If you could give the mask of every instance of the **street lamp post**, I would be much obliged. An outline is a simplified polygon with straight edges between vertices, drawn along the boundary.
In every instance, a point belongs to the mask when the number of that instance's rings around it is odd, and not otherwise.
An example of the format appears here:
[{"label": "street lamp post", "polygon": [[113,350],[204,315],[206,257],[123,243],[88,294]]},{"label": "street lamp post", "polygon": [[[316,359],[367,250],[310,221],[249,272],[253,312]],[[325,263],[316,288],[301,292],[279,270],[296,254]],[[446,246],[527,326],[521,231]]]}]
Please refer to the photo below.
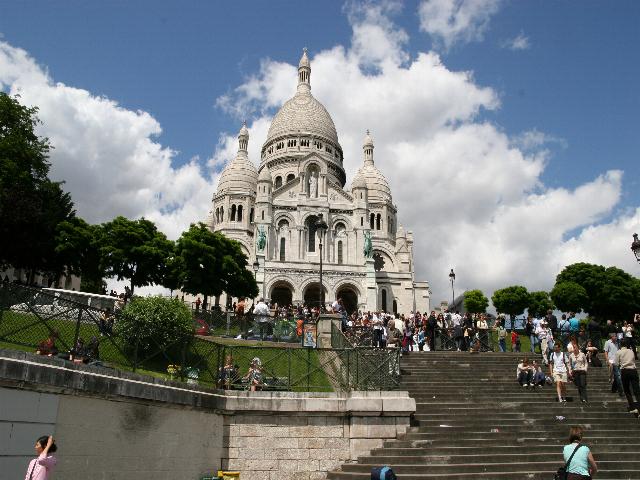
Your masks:
[{"label": "street lamp post", "polygon": [[316,230],[318,231],[320,239],[319,244],[319,255],[320,259],[319,268],[320,290],[320,314],[324,305],[324,300],[323,275],[323,243],[322,243],[324,235],[328,228],[327,224],[323,218],[323,214],[320,214],[318,219],[315,224]]},{"label": "street lamp post", "polygon": [[632,242],[631,249],[633,252],[638,262],[640,263],[640,241],[637,233],[634,233],[633,236],[634,241]]},{"label": "street lamp post", "polygon": [[451,308],[453,308],[455,303],[455,293],[454,289],[455,279],[456,276],[454,272],[453,268],[452,268],[449,274],[450,281],[452,290],[452,299]]},{"label": "street lamp post", "polygon": [[[254,273],[254,281],[255,279],[257,284],[257,274],[259,270],[260,265],[258,260],[256,259],[253,263],[252,265]],[[255,298],[254,300],[254,305],[255,303]]]}]

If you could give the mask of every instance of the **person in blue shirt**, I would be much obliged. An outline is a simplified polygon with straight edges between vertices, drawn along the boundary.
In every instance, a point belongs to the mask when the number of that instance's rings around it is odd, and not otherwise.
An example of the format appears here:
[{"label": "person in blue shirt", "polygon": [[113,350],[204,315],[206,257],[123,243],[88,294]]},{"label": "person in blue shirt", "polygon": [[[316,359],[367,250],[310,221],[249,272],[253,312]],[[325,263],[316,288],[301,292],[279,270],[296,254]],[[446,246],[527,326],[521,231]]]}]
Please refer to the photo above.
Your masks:
[{"label": "person in blue shirt", "polygon": [[570,428],[569,437],[569,444],[564,446],[563,453],[565,464],[573,454],[570,462],[566,469],[567,475],[567,480],[583,480],[590,479],[597,471],[597,465],[588,446],[581,443],[583,436],[583,428],[575,426]]},{"label": "person in blue shirt", "polygon": [[580,327],[580,323],[578,319],[576,318],[575,314],[571,312],[570,314],[569,312],[569,320],[570,332],[572,333],[576,333],[579,331]]}]

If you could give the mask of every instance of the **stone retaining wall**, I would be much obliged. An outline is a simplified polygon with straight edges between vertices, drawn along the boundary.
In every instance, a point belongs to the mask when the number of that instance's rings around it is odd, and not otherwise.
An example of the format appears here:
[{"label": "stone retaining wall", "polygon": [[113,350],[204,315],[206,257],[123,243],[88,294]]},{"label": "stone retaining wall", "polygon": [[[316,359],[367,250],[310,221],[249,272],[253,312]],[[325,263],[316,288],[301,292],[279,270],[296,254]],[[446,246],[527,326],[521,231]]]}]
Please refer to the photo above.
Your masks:
[{"label": "stone retaining wall", "polygon": [[[408,427],[410,415],[415,411],[415,401],[404,392],[354,392],[350,394],[274,392],[233,392],[215,391],[108,369],[81,366],[60,360],[0,349],[0,468],[18,478],[26,468],[26,462],[33,453],[33,443],[38,435],[54,434],[60,447],[57,477],[67,480],[85,479],[88,471],[95,478],[150,480],[198,479],[220,467],[241,471],[243,479],[259,480],[318,479],[326,477],[326,472],[381,445],[385,438],[394,438]],[[29,430],[25,425],[38,423],[37,428]]]}]

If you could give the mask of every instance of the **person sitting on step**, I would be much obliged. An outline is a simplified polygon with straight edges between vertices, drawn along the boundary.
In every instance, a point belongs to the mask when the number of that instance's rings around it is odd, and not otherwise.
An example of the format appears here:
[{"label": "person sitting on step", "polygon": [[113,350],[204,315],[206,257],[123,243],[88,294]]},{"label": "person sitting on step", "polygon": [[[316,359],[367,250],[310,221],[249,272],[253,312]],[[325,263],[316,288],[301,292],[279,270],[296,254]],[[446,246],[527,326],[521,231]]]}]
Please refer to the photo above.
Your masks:
[{"label": "person sitting on step", "polygon": [[532,381],[533,385],[542,388],[546,382],[546,378],[545,374],[542,370],[541,366],[535,361],[533,361],[533,377]]},{"label": "person sitting on step", "polygon": [[516,378],[521,387],[532,387],[533,375],[534,374],[533,367],[530,365],[527,357],[524,357],[517,367],[517,374]]}]

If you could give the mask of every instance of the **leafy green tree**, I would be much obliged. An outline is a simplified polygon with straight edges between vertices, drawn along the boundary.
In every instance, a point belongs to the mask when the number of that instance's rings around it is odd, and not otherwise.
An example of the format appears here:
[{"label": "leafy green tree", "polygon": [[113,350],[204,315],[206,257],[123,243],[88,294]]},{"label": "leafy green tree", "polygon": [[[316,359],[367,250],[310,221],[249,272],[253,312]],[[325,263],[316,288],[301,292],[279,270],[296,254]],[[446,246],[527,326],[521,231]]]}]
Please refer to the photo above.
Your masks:
[{"label": "leafy green tree", "polygon": [[548,292],[544,291],[536,291],[534,292],[530,292],[530,299],[527,307],[528,309],[528,313],[533,316],[539,318],[545,316],[548,310],[554,310],[554,305],[550,297]]},{"label": "leafy green tree", "polygon": [[102,227],[98,225],[91,225],[79,218],[75,218],[62,222],[57,226],[56,245],[56,252],[61,263],[66,266],[67,272],[81,277],[81,290],[86,292],[99,293],[103,292],[105,272],[101,265],[100,250],[100,244],[102,236]]},{"label": "leafy green tree", "polygon": [[102,225],[101,245],[100,247],[101,263],[107,276],[116,276],[118,280],[130,279],[131,295],[136,287],[162,283],[166,263],[173,253],[173,244],[159,231],[154,223],[146,219],[132,220],[120,216]]},{"label": "leafy green tree", "polygon": [[464,305],[467,312],[474,313],[484,313],[488,307],[489,303],[488,299],[481,290],[471,290],[464,293]]},{"label": "leafy green tree", "polygon": [[564,281],[562,282],[557,282],[550,293],[554,303],[561,310],[567,312],[580,312],[587,305],[589,300],[588,295],[584,287],[577,283],[568,281]]},{"label": "leafy green tree", "polygon": [[[569,282],[581,286],[585,295],[578,295],[572,304],[577,312],[581,309],[598,319],[611,318],[621,320],[632,318],[632,315],[640,309],[640,280],[618,268],[584,263],[578,263],[566,266],[556,279],[556,287],[563,283]],[[566,287],[563,291],[559,288],[558,292],[567,291]]]},{"label": "leafy green tree", "polygon": [[132,348],[137,347],[139,353],[151,353],[168,348],[175,344],[179,344],[193,334],[194,329],[191,311],[178,298],[170,299],[159,297],[136,297],[124,308],[115,324],[115,334],[122,339],[125,346]]},{"label": "leafy green tree", "polygon": [[47,138],[39,138],[34,131],[39,123],[37,108],[24,107],[18,100],[0,91],[0,266],[10,266],[27,270],[31,282],[36,273],[44,273],[53,278],[59,276],[65,268],[55,253],[55,234],[57,226],[60,222],[73,218],[75,214],[70,196],[62,190],[62,184],[48,179],[49,165],[48,157],[51,147]]},{"label": "leafy green tree", "polygon": [[511,286],[495,291],[492,297],[492,301],[494,306],[499,313],[509,314],[511,318],[522,313],[528,305],[530,296],[527,290],[524,286],[519,286]]},{"label": "leafy green tree", "polygon": [[211,232],[207,226],[202,223],[198,223],[190,226],[176,242],[176,264],[182,268],[182,274],[176,275],[180,280],[183,291],[196,295],[201,293],[205,296],[218,296],[224,292],[233,296],[256,296],[258,291],[257,285],[253,276],[247,269],[247,259],[242,251],[239,243],[226,237],[219,233]]}]

